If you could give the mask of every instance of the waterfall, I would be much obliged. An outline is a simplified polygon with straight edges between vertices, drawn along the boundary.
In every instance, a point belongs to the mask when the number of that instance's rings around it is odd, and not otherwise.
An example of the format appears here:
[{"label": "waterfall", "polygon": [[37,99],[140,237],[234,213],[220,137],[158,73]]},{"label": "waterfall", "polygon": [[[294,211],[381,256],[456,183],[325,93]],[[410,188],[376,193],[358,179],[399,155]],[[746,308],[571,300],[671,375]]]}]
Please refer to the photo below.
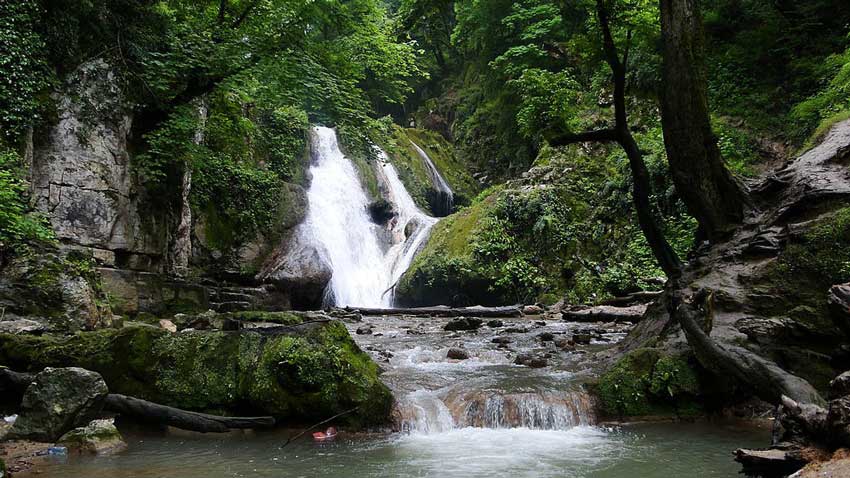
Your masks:
[{"label": "waterfall", "polygon": [[451,214],[454,204],[454,195],[451,188],[431,159],[424,150],[411,140],[412,146],[423,161],[425,165],[432,184],[436,190],[438,197],[434,209],[435,215],[444,216]]},{"label": "waterfall", "polygon": [[382,300],[383,305],[392,305],[394,286],[408,268],[422,245],[429,235],[431,229],[438,220],[423,213],[416,205],[413,199],[401,181],[395,168],[388,160],[386,153],[378,149],[378,154],[381,161],[381,168],[388,190],[389,199],[396,209],[396,216],[390,221],[390,230],[393,244],[386,254],[384,274],[388,277],[387,286],[390,290]]},{"label": "waterfall", "polygon": [[[308,204],[307,216],[297,230],[298,240],[316,245],[333,272],[326,293],[326,301],[337,306],[392,307],[393,286],[409,266],[418,250],[427,238],[431,227],[438,221],[419,210],[384,152],[376,147],[380,162],[380,172],[387,191],[387,198],[396,213],[387,226],[389,234],[382,234],[381,227],[372,221],[368,212],[369,199],[360,181],[357,168],[340,150],[335,131],[328,127],[314,126],[311,130],[311,145],[312,161],[309,169],[312,180],[307,192]],[[389,244],[384,244],[382,238],[389,236]]]}]

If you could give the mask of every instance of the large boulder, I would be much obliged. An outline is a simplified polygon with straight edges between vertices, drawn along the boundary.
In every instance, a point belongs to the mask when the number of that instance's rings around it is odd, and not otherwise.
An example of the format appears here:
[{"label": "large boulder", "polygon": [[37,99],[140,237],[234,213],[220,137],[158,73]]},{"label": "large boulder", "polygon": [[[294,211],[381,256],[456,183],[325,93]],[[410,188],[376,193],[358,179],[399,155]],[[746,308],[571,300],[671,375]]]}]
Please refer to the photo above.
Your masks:
[{"label": "large boulder", "polygon": [[265,282],[272,283],[281,289],[290,291],[290,299],[292,307],[299,309],[316,309],[321,307],[326,286],[330,281],[332,274],[332,270],[324,252],[319,247],[301,238],[296,233],[296,237],[286,242],[279,252],[275,254],[265,268],[257,277]]},{"label": "large boulder", "polygon": [[[272,415],[283,423],[314,423],[343,412],[356,409],[340,418],[350,425],[374,425],[388,419],[393,397],[378,376],[379,368],[354,342],[343,323],[335,320],[322,320],[323,315],[311,316],[312,321],[301,323],[304,317],[286,313],[253,313],[241,312],[219,316],[233,318],[247,325],[239,331],[184,330],[178,333],[171,333],[158,327],[129,322],[119,329],[104,329],[67,336],[0,334],[0,362],[15,370],[29,372],[48,366],[73,365],[96,371],[104,377],[111,393],[127,395],[161,404],[188,410],[238,414],[250,410],[252,415]],[[220,319],[212,317],[208,320],[214,324]]]},{"label": "large boulder", "polygon": [[87,424],[101,412],[104,400],[108,392],[107,386],[100,374],[76,367],[62,368],[48,368],[35,376],[33,383],[27,389],[23,398],[19,417],[9,432],[9,437],[51,442],[57,439],[70,430]]},{"label": "large boulder", "polygon": [[122,436],[115,426],[112,419],[101,419],[94,420],[84,427],[75,428],[61,436],[57,444],[65,446],[70,450],[78,453],[109,454],[125,450],[128,446],[124,441]]}]

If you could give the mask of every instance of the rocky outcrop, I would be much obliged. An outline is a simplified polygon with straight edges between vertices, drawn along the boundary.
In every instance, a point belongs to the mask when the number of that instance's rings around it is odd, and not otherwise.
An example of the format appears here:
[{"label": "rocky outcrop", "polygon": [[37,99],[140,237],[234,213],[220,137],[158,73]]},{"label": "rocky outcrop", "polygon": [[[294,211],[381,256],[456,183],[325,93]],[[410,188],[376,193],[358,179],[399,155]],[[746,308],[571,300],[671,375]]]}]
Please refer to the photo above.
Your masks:
[{"label": "rocky outcrop", "polygon": [[54,441],[70,430],[87,424],[99,414],[108,391],[106,384],[100,374],[79,368],[48,368],[35,376],[34,380],[27,388],[22,399],[20,415],[8,433],[8,438],[17,438],[48,442]]},{"label": "rocky outcrop", "polygon": [[58,252],[52,249],[27,252],[12,258],[8,263],[0,265],[0,308],[4,311],[0,316],[0,330],[15,331],[28,326],[19,320],[25,319],[40,324],[37,328],[29,322],[30,329],[73,331],[83,329],[91,329],[110,324],[112,314],[99,287],[99,282],[92,269],[90,259],[74,250]]},{"label": "rocky outcrop", "polygon": [[58,239],[66,244],[91,249],[104,264],[158,271],[161,266],[166,236],[163,217],[143,208],[143,194],[131,169],[127,143],[132,123],[131,105],[127,103],[113,69],[103,60],[97,59],[81,65],[67,80],[55,95],[58,121],[49,128],[43,141],[35,142],[31,174],[33,194],[37,206],[49,219]]},{"label": "rocky outcrop", "polygon": [[283,243],[280,250],[273,256],[265,268],[257,277],[264,282],[272,284],[278,288],[289,292],[292,306],[298,309],[319,309],[322,305],[325,290],[332,276],[332,270],[326,258],[327,254],[322,253],[318,246],[311,243],[308,239],[299,236],[294,239]]},{"label": "rocky outcrop", "polygon": [[[274,416],[284,422],[302,424],[322,420],[341,412],[356,409],[345,417],[353,425],[370,425],[382,422],[388,416],[392,400],[389,390],[378,380],[378,367],[356,345],[341,322],[319,317],[300,324],[301,318],[295,315],[255,314],[235,314],[246,327],[232,331],[183,329],[183,320],[176,320],[179,333],[172,333],[158,327],[133,323],[118,329],[106,329],[63,336],[0,335],[0,362],[15,370],[31,372],[58,365],[73,365],[99,372],[112,392],[186,410],[243,411]],[[250,325],[248,319],[262,322]],[[271,323],[282,320],[286,325]]]},{"label": "rocky outcrop", "polygon": [[[829,294],[831,286],[850,280],[843,265],[850,259],[850,210],[846,206],[850,193],[850,170],[847,165],[850,149],[850,120],[835,125],[822,144],[752,183],[753,211],[742,226],[726,241],[700,250],[687,267],[681,281],[649,307],[645,317],[622,343],[620,351],[605,355],[616,358],[625,350],[634,350],[650,342],[670,353],[689,353],[693,350],[702,367],[713,372],[724,390],[724,397],[755,395],[776,404],[781,394],[791,395],[798,401],[820,403],[816,390],[824,394],[831,378],[848,365],[845,335],[836,326],[830,313]],[[685,318],[692,322],[685,334],[679,324]]]}]

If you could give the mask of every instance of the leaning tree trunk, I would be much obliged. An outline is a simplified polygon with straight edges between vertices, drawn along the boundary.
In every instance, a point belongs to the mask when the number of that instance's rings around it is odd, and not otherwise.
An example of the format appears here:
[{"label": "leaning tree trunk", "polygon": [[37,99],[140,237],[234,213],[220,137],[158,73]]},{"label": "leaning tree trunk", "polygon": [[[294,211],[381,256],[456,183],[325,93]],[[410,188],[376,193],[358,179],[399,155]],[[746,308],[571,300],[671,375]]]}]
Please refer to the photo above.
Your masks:
[{"label": "leaning tree trunk", "polygon": [[668,159],[677,193],[681,196],[691,214],[697,219],[702,233],[713,242],[722,237],[743,220],[745,195],[740,184],[726,168],[710,124],[704,58],[704,44],[701,14],[696,0],[660,0],[663,49],[663,85],[661,97],[662,124]]}]

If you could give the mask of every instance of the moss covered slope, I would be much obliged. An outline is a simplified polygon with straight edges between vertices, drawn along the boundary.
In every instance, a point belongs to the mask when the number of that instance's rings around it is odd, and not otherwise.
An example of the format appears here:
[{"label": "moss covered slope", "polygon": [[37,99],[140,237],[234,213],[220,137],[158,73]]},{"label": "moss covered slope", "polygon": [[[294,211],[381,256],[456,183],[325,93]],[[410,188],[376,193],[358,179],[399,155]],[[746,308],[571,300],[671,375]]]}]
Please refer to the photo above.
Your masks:
[{"label": "moss covered slope", "polygon": [[387,419],[392,401],[391,392],[378,380],[378,367],[353,341],[342,323],[332,321],[306,324],[295,328],[232,332],[214,331],[186,331],[174,334],[147,325],[129,325],[123,328],[84,332],[65,337],[0,335],[0,363],[18,370],[35,371],[47,366],[78,366],[102,373],[111,391],[187,409],[274,415],[285,422],[304,423],[327,418],[338,413],[357,407],[346,419],[354,425],[376,424]]},{"label": "moss covered slope", "polygon": [[434,214],[434,204],[438,195],[431,181],[425,164],[415,149],[412,142],[422,148],[433,162],[454,193],[456,207],[468,205],[473,197],[479,192],[480,188],[477,182],[471,175],[467,167],[456,158],[453,146],[436,132],[418,129],[406,129],[392,124],[389,128],[383,146],[399,174],[401,180],[419,207]]},{"label": "moss covered slope", "polygon": [[[545,148],[538,158],[536,165],[520,179],[483,191],[470,205],[436,225],[429,241],[400,282],[396,298],[407,305],[453,304],[458,305],[488,305],[537,302],[553,303],[566,296],[572,303],[592,301],[609,296],[653,287],[654,278],[662,275],[632,216],[627,166],[616,150],[586,151],[576,147],[561,149]],[[693,225],[678,203],[664,204],[665,198],[659,198],[659,205],[673,210],[667,225],[668,235],[681,254],[689,247]],[[661,158],[653,158],[654,163],[660,163]],[[658,174],[664,174],[659,165]]]}]

